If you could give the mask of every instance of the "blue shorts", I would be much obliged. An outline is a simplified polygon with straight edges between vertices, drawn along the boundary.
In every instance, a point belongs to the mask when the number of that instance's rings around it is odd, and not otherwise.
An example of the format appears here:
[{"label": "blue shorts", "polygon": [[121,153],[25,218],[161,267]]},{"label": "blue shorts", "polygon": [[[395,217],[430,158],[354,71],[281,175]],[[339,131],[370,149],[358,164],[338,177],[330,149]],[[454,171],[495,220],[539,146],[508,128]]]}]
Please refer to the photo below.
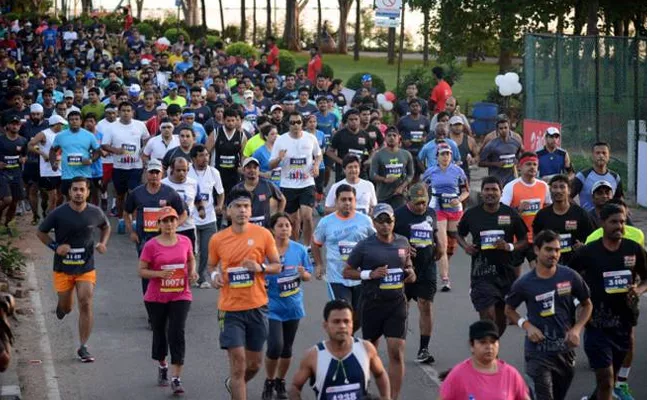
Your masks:
[{"label": "blue shorts", "polygon": [[222,349],[228,349],[240,347],[245,347],[246,351],[261,352],[268,335],[268,310],[267,305],[253,310],[235,311],[219,311],[220,345]]},{"label": "blue shorts", "polygon": [[113,183],[116,191],[118,195],[125,194],[142,184],[142,169],[123,169],[113,168]]}]

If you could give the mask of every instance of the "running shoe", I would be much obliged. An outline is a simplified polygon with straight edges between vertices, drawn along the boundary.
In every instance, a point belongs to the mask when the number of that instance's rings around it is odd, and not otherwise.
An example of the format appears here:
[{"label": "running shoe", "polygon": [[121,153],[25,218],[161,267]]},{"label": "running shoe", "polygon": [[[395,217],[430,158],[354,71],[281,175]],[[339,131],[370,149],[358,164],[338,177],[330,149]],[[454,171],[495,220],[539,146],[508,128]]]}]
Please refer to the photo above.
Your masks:
[{"label": "running shoe", "polygon": [[224,382],[226,389],[230,396],[231,394],[232,396],[231,379],[230,377],[229,377],[227,377]]},{"label": "running shoe", "polygon": [[169,385],[168,372],[168,368],[167,366],[161,367],[163,366],[159,366],[158,369],[158,386],[167,386]]},{"label": "running shoe", "polygon": [[288,399],[288,396],[285,385],[285,380],[283,379],[276,378],[275,381],[275,388],[277,399]]},{"label": "running shoe", "polygon": [[174,395],[181,395],[185,393],[183,386],[179,377],[174,377],[171,382],[171,388]]},{"label": "running shoe", "polygon": [[77,353],[80,360],[84,363],[90,363],[95,361],[95,358],[90,354],[85,345],[83,345],[78,349]]},{"label": "running shoe", "polygon": [[621,400],[634,400],[629,390],[629,385],[626,383],[617,383],[617,385],[614,389],[613,394],[614,399]]},{"label": "running shoe", "polygon": [[418,353],[415,361],[419,363],[428,364],[434,363],[435,361],[434,357],[429,353],[428,349],[424,348],[425,349],[420,349]]},{"label": "running shoe", "polygon": [[274,380],[269,379],[265,379],[264,387],[262,395],[262,400],[272,400],[273,398],[273,392],[275,387],[275,383]]},{"label": "running shoe", "polygon": [[319,215],[320,216],[322,217],[325,213],[325,208],[323,204],[322,203],[318,203],[316,207],[316,210]]},{"label": "running shoe", "polygon": [[57,319],[62,320],[66,315],[66,313],[62,310],[60,309],[58,305],[57,304],[56,311],[56,315]]},{"label": "running shoe", "polygon": [[200,286],[201,289],[208,289],[212,288],[212,284],[211,286],[210,282],[205,281],[201,283]]},{"label": "running shoe", "polygon": [[451,289],[450,280],[448,279],[443,279],[442,282],[442,287],[441,291],[444,292],[449,292]]}]

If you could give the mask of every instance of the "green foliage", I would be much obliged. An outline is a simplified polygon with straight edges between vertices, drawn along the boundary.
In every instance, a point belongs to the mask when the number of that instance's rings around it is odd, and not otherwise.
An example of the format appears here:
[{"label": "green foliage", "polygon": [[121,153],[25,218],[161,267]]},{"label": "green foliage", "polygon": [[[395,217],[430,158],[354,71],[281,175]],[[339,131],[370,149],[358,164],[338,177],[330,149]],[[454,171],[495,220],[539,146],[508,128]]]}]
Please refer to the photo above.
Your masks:
[{"label": "green foliage", "polygon": [[207,35],[205,38],[207,46],[213,49],[217,42],[222,42],[221,38],[215,35]]},{"label": "green foliage", "polygon": [[398,98],[406,98],[406,88],[408,84],[416,83],[418,90],[418,97],[427,98],[436,84],[435,79],[432,74],[430,68],[419,66],[407,72],[406,76],[402,77],[399,86],[394,90]]},{"label": "green foliage", "polygon": [[452,86],[459,81],[460,81],[463,75],[463,70],[456,60],[452,59],[443,65],[443,79],[449,83],[451,87]]},{"label": "green foliage", "polygon": [[136,26],[138,30],[141,34],[145,36],[146,40],[151,40],[155,35],[156,37],[156,32],[155,30],[149,23],[145,22],[141,22]]},{"label": "green foliage", "polygon": [[11,241],[6,243],[0,243],[0,269],[5,273],[9,275],[25,267],[26,265],[27,257],[16,247],[12,246]]},{"label": "green foliage", "polygon": [[[370,72],[360,72],[351,76],[347,81],[345,85],[347,88],[355,90],[360,88],[362,85],[361,80],[362,76]],[[384,81],[380,76],[370,73],[371,77],[372,75],[373,86],[377,89],[378,93],[382,93],[386,91],[386,85]]]},{"label": "green foliage", "polygon": [[257,56],[257,52],[255,48],[249,44],[244,42],[236,42],[227,46],[226,50],[226,54],[230,56],[240,56],[246,58],[253,56]]},{"label": "green foliage", "polygon": [[294,73],[296,68],[296,62],[295,58],[292,53],[287,50],[280,50],[279,55],[280,69],[279,71],[281,75],[285,75],[290,73]]},{"label": "green foliage", "polygon": [[165,31],[163,35],[165,37],[172,43],[175,43],[178,39],[178,37],[182,35],[184,38],[186,43],[189,42],[190,38],[189,34],[183,29],[178,29],[174,27],[175,28],[170,28]]},{"label": "green foliage", "polygon": [[[321,72],[331,79],[335,79],[334,73],[334,69],[328,64],[323,63]],[[306,64],[302,64],[302,66],[306,71],[308,67],[308,66],[307,62]]]},{"label": "green foliage", "polygon": [[239,37],[240,29],[238,26],[234,25],[227,25],[225,28],[224,32],[222,33],[222,37],[227,43],[230,42],[235,42],[237,41]]}]

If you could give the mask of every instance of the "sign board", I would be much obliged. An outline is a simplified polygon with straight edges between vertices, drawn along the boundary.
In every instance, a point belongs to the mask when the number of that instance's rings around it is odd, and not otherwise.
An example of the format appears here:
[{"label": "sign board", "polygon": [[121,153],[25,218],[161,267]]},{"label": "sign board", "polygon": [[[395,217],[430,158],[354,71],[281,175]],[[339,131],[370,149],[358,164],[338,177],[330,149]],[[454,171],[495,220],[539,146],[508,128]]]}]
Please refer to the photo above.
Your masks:
[{"label": "sign board", "polygon": [[528,119],[524,119],[523,126],[523,146],[525,151],[536,151],[540,149],[544,146],[544,138],[546,129],[550,127],[554,127],[561,131],[562,131],[560,123]]},{"label": "sign board", "polygon": [[400,26],[400,20],[397,18],[387,18],[376,16],[375,19],[375,25],[376,27],[387,28],[396,28]]},{"label": "sign board", "polygon": [[375,0],[374,4],[376,10],[398,11],[401,10],[402,6],[402,0]]}]

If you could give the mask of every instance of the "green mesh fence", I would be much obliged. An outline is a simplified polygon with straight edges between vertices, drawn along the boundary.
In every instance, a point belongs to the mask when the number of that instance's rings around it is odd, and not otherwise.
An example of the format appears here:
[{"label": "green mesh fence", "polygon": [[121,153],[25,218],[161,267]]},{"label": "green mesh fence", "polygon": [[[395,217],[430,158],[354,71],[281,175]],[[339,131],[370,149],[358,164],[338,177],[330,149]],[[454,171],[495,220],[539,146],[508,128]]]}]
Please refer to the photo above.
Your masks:
[{"label": "green mesh fence", "polygon": [[525,39],[524,73],[525,85],[525,118],[562,123],[562,146],[574,153],[586,155],[590,150],[590,145],[598,140],[609,142],[615,159],[625,162],[627,155],[627,121],[636,119],[646,120],[647,112],[647,38],[618,37],[570,36],[529,34]]}]

